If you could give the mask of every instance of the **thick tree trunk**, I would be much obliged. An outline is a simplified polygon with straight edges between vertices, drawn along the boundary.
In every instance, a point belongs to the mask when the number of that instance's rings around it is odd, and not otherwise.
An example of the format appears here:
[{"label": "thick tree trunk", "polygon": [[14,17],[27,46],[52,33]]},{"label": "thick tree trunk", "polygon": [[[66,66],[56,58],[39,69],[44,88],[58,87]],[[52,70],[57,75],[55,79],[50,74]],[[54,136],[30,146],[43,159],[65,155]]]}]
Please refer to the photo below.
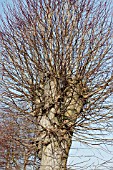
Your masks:
[{"label": "thick tree trunk", "polygon": [[[40,168],[40,170],[66,170],[67,159],[68,157],[69,150],[71,143],[70,138],[69,141],[65,141],[60,143],[58,141],[57,142],[55,138],[51,138],[51,143],[46,146],[43,147],[42,156]],[[68,146],[67,144],[68,142]]]},{"label": "thick tree trunk", "polygon": [[[59,88],[57,81],[49,75],[47,75],[47,79],[45,83],[41,88],[43,89],[42,98],[40,94],[41,93],[37,94],[35,102],[37,112],[37,128],[38,126],[37,133],[36,146],[38,158],[40,159],[40,170],[66,170],[67,161],[70,147],[71,147],[72,139],[75,123],[77,119],[77,118],[80,114],[81,110],[83,107],[83,102],[81,98],[82,94],[82,91],[79,84],[73,87],[73,81],[75,80],[69,80],[72,81],[66,84],[71,84],[71,85],[64,88],[64,90],[65,90],[63,94],[61,93],[57,89],[57,85]],[[44,103],[43,107],[39,106]],[[58,81],[63,84],[64,83],[59,81],[61,80]],[[40,102],[43,101],[43,103]]]},{"label": "thick tree trunk", "polygon": [[[65,98],[64,96],[60,106],[60,102],[58,102],[59,95],[57,89],[57,83],[54,79],[47,76],[47,80],[46,83],[43,88],[44,90],[44,95],[43,99],[44,103],[44,107],[45,111],[44,112],[42,111],[40,116],[38,116],[37,120],[39,130],[37,131],[41,132],[37,134],[37,148],[38,158],[39,158],[41,162],[40,166],[40,170],[66,170],[67,161],[70,147],[72,142],[72,137],[74,129],[74,125],[77,118],[77,116],[80,112],[81,108],[83,107],[83,103],[81,99],[79,99],[79,94],[78,96],[79,90],[79,85],[75,88],[74,88],[70,86],[66,89],[65,87]],[[41,101],[37,98],[36,102],[37,108],[38,109],[40,102]],[[62,96],[62,94],[60,94],[60,99]],[[62,109],[67,108],[64,110]]]},{"label": "thick tree trunk", "polygon": [[[40,137],[40,141],[38,145],[39,152],[38,155],[40,157],[41,161],[40,170],[66,170],[66,167],[68,155],[72,140],[72,135],[69,133],[64,129],[61,130],[60,128],[56,127],[58,123],[57,118],[54,116],[55,110],[56,109],[52,108],[48,116],[42,116],[40,123],[41,127],[45,128],[45,132],[42,132]],[[53,124],[56,124],[54,127]]]}]

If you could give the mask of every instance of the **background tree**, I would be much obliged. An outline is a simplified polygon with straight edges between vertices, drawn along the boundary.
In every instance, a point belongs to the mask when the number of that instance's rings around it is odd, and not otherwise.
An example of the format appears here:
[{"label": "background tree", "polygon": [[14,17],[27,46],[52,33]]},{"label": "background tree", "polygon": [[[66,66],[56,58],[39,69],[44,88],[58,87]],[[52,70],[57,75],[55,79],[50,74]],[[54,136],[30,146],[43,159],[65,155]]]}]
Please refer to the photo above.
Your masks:
[{"label": "background tree", "polygon": [[[19,135],[19,140],[25,146],[32,148],[30,151],[32,154],[32,149],[37,153],[38,158],[40,161],[40,170],[51,170],[66,169],[67,161],[69,152],[72,142],[72,137],[81,142],[93,144],[110,143],[111,141],[105,138],[105,135],[110,132],[112,126],[113,118],[112,112],[113,110],[113,102],[109,100],[113,96],[113,91],[112,40],[112,23],[110,19],[110,2],[105,1],[87,0],[69,1],[71,0],[44,0],[35,1],[37,0],[16,0],[13,4],[13,6],[7,6],[5,13],[6,20],[2,19],[1,38],[2,55],[1,60],[2,75],[1,76],[1,85],[3,86],[1,102],[3,107],[1,109],[6,116],[11,113],[16,121],[20,121],[19,126],[21,130],[21,135]],[[26,123],[24,127],[23,124],[24,120]]]},{"label": "background tree", "polygon": [[9,115],[3,117],[3,116],[1,117],[0,130],[0,169],[10,170],[12,169],[15,170],[19,170],[21,169],[26,170],[33,167],[35,168],[36,166],[39,167],[39,159],[37,159],[37,157],[35,149],[36,149],[35,144],[33,147],[33,145],[30,141],[31,138],[33,138],[33,135],[30,134],[33,133],[33,126],[28,123],[32,121],[27,121],[29,120],[24,117],[24,121],[21,116],[15,119],[15,116],[9,113],[7,114]]}]

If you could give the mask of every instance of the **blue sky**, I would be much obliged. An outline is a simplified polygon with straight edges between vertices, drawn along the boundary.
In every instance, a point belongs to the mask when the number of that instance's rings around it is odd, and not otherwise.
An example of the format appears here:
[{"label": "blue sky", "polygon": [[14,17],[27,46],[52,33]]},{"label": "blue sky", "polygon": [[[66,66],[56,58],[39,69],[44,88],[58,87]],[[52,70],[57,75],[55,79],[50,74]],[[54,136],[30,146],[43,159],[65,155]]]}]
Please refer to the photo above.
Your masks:
[{"label": "blue sky", "polygon": [[[84,169],[91,170],[96,170],[100,170],[100,168],[96,169],[93,169],[97,167],[93,165],[96,164],[102,164],[100,163],[104,161],[102,160],[107,160],[112,158],[113,156],[113,146],[108,146],[108,148],[105,146],[104,145],[102,149],[101,147],[101,151],[99,146],[94,146],[92,149],[90,146],[88,147],[85,145],[81,144],[78,142],[73,142],[72,148],[70,152],[69,164],[72,164],[82,162],[84,160],[89,160],[89,164],[93,164],[92,165],[93,168],[91,169],[91,167],[87,168],[84,167]],[[4,3],[8,2],[11,3],[11,0],[0,0],[0,11],[0,15],[3,15],[2,5],[1,4]],[[113,160],[111,163],[111,167],[113,167]],[[96,154],[97,158],[92,155]],[[108,152],[107,150],[111,151],[112,152]],[[102,168],[104,169],[102,170],[108,170],[106,169]],[[113,5],[113,0],[112,3],[111,5]],[[100,159],[98,159],[99,156]],[[113,136],[112,137],[113,139]],[[74,148],[76,149],[73,149]]]}]

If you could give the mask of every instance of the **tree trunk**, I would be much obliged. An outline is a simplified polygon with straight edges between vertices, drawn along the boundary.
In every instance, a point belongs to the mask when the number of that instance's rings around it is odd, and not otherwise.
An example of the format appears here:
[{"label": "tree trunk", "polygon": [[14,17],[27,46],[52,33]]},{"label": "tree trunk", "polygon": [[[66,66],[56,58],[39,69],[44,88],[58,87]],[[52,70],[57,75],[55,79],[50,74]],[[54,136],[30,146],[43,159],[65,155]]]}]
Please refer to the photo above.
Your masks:
[{"label": "tree trunk", "polygon": [[[79,87],[78,85],[73,91],[73,88],[71,88],[67,89],[66,96],[62,104],[62,107],[55,103],[58,94],[56,93],[57,89],[56,91],[55,81],[49,80],[44,87],[44,91],[45,103],[44,108],[47,110],[40,116],[38,116],[38,122],[40,134],[37,134],[37,149],[38,157],[41,161],[40,168],[40,170],[66,170],[66,166],[70,147],[72,142],[72,138],[74,129],[73,129],[77,116],[80,112],[80,111],[83,106],[83,102],[82,102],[78,95]],[[62,109],[63,105],[68,105],[64,107],[68,107],[62,112],[59,111]],[[52,104],[53,101],[53,106]]]},{"label": "tree trunk", "polygon": [[[41,127],[45,128],[45,132],[43,131],[40,135],[40,142],[38,143],[38,147],[39,151],[38,156],[40,157],[41,161],[40,170],[66,170],[66,166],[68,157],[69,151],[71,145],[72,139],[72,134],[69,133],[71,132],[67,132],[67,130],[59,128],[58,127],[58,121],[56,117],[55,116],[55,110],[56,109],[52,108],[47,117],[45,114],[41,119],[40,122]],[[55,126],[52,125],[55,124]],[[57,126],[56,128],[54,127]],[[39,139],[38,140],[39,142]]]},{"label": "tree trunk", "polygon": [[40,170],[66,170],[67,161],[68,157],[69,149],[71,144],[71,140],[69,139],[66,141],[62,141],[60,144],[58,140],[57,142],[56,140],[53,136],[51,139],[51,143],[46,146],[43,147],[42,156],[40,168]]}]

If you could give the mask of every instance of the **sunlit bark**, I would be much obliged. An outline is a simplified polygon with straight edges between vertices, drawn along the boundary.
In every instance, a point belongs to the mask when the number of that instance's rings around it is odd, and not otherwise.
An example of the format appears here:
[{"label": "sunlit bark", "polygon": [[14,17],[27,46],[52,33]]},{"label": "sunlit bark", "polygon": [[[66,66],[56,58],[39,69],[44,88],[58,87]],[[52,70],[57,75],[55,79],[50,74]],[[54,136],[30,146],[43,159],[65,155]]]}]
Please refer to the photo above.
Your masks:
[{"label": "sunlit bark", "polygon": [[[84,0],[72,1],[68,0],[64,1],[42,0],[38,1],[30,0],[17,0],[13,3],[15,9],[8,7],[5,14],[6,16],[6,21],[2,20],[3,24],[0,36],[2,52],[1,62],[2,74],[2,80],[1,85],[3,86],[1,102],[3,114],[11,114],[14,120],[20,128],[21,133],[19,137],[20,144],[24,145],[28,151],[25,155],[24,170],[26,168],[31,152],[31,158],[33,151],[38,154],[37,156],[40,161],[40,170],[66,170],[67,162],[72,141],[72,137],[86,144],[96,142],[98,143],[109,142],[108,140],[97,137],[95,131],[99,132],[101,137],[103,131],[107,133],[113,118],[112,113],[113,109],[113,105],[108,101],[109,97],[113,95],[113,84],[112,51],[113,48],[111,39],[112,35],[112,23],[110,20],[109,4],[104,1],[98,2],[95,0]],[[27,134],[22,136],[22,132]],[[20,120],[22,120],[22,127],[20,121]]]}]

